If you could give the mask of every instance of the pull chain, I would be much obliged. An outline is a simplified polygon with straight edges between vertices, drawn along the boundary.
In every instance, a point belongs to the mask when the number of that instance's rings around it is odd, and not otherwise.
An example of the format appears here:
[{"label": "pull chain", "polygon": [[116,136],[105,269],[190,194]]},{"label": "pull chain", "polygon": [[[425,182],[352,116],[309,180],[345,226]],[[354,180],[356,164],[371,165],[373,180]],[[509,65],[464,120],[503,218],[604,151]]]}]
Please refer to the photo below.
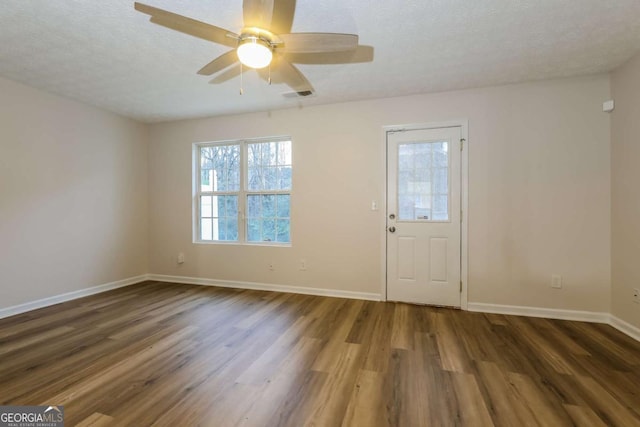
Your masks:
[{"label": "pull chain", "polygon": [[240,95],[243,95],[243,65],[240,61]]},{"label": "pull chain", "polygon": [[271,79],[271,63],[269,63],[268,76],[268,83],[270,86],[272,82]]}]

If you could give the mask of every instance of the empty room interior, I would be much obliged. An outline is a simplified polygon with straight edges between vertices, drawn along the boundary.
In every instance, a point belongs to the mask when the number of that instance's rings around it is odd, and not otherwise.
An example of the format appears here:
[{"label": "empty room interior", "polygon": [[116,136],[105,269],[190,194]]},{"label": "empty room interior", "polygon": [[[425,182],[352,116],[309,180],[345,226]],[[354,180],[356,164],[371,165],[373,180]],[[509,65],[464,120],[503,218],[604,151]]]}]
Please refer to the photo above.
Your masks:
[{"label": "empty room interior", "polygon": [[113,1],[104,2],[4,0],[0,6],[0,426],[32,416],[56,417],[68,426],[640,426],[640,2],[634,0],[478,1],[466,0],[395,2],[353,0]]}]

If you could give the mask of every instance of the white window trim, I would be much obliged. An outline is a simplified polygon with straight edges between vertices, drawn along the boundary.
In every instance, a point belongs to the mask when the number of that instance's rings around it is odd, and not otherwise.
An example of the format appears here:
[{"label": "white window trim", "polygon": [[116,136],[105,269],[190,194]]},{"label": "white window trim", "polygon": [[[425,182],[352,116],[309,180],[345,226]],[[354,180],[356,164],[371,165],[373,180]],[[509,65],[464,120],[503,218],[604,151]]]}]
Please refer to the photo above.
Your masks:
[{"label": "white window trim", "polygon": [[[287,194],[293,200],[293,176],[290,190],[285,191],[281,190],[253,191],[248,190],[246,185],[247,173],[247,145],[253,143],[276,142],[287,141],[291,142],[292,150],[292,157],[291,162],[293,166],[293,142],[291,136],[277,136],[273,137],[252,138],[233,140],[198,142],[192,144],[192,238],[194,244],[217,245],[263,246],[272,247],[292,247],[293,238],[291,225],[292,207],[290,203],[289,222],[289,242],[247,242],[247,232],[246,201],[248,195],[275,194]],[[236,192],[202,192],[200,186],[201,172],[200,149],[203,147],[220,145],[239,145],[241,154],[240,169],[240,189]],[[200,240],[200,196],[209,194],[214,195],[238,195],[238,241],[211,240]]]}]

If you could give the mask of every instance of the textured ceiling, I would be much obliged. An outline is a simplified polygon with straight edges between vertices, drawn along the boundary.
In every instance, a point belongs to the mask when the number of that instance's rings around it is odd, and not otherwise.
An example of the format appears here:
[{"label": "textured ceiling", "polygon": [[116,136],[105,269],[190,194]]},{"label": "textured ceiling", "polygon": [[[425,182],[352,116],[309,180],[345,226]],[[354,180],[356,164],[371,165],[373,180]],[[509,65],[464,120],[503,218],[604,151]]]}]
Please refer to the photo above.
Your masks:
[{"label": "textured ceiling", "polygon": [[[220,85],[207,84],[210,78],[195,74],[198,69],[228,49],[148,22],[148,16],[134,10],[133,1],[119,0],[97,1],[71,0],[2,0],[0,7],[0,76],[147,122],[255,111],[475,87],[611,71],[640,50],[640,0],[423,0],[401,1],[379,0],[298,0],[292,32],[339,32],[360,34],[360,44],[374,46],[374,62],[343,65],[298,65],[317,91],[311,98],[288,99],[282,96],[290,88],[277,84],[269,86],[252,70],[244,74],[244,95],[240,95],[238,77]],[[235,31],[242,27],[242,0],[142,0],[148,4]]]}]

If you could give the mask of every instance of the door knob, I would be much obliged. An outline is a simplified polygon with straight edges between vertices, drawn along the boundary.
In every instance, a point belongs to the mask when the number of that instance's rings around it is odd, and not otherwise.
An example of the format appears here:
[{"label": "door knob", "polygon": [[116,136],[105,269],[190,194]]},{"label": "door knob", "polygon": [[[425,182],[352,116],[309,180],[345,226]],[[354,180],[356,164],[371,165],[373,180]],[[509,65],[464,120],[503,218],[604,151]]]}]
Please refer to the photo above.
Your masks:
[{"label": "door knob", "polygon": [[397,229],[393,226],[392,226],[388,228],[389,232],[394,233],[396,230]]},{"label": "door knob", "polygon": [[394,218],[395,220],[395,213],[394,215],[393,213],[389,215],[389,218],[393,220]]}]

